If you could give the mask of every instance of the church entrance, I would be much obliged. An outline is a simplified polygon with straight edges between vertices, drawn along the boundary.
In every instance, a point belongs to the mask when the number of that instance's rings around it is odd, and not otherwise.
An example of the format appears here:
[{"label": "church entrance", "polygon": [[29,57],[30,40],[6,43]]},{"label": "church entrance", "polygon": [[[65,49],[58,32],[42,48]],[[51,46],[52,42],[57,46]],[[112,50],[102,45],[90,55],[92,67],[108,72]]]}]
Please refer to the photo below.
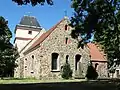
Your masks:
[{"label": "church entrance", "polygon": [[81,59],[81,55],[77,54],[75,57],[75,77],[78,78],[82,78],[83,74],[82,76],[82,64],[80,60]]}]

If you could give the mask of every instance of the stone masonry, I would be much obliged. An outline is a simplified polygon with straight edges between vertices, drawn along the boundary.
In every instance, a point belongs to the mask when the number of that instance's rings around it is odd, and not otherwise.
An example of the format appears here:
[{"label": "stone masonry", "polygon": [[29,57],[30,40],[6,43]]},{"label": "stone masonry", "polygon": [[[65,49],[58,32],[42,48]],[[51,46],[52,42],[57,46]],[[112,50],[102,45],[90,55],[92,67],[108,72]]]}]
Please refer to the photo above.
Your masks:
[{"label": "stone masonry", "polygon": [[[64,18],[57,24],[47,31],[33,42],[28,44],[29,45],[23,48],[26,49],[20,52],[20,56],[16,61],[16,62],[18,65],[18,66],[15,70],[15,74],[14,76],[18,78],[28,78],[45,79],[56,79],[61,78],[61,74],[62,66],[65,64],[66,60],[66,56],[68,61],[68,62],[70,65],[73,72],[73,78],[85,78],[86,73],[88,65],[90,62],[90,55],[89,48],[87,45],[82,48],[77,48],[78,42],[78,41],[72,38],[70,34],[71,34],[72,28],[67,24],[69,24],[69,20],[66,18]],[[56,64],[56,69],[52,69],[53,65],[54,66],[52,62],[53,62],[53,58],[51,57],[56,57],[51,55],[55,54],[57,55]],[[107,64],[106,65],[107,67]],[[99,73],[99,70],[98,71]]]},{"label": "stone masonry", "polygon": [[[77,66],[78,68],[80,64],[79,64],[80,62],[83,67],[81,67],[82,72],[82,76],[76,75],[79,77],[85,77],[86,69],[87,71],[87,66],[90,60],[88,47],[83,48],[85,49],[79,48],[78,50],[77,46],[78,44],[77,40],[72,39],[70,34],[72,29],[72,28],[68,26],[66,31],[65,29],[65,25],[68,25],[68,21],[67,19],[63,19],[59,25],[57,25],[57,26],[47,38],[41,43],[36,47],[32,48],[32,50],[29,50],[25,52],[24,52],[23,56],[24,55],[21,61],[22,61],[23,67],[18,67],[20,71],[23,71],[23,76],[24,78],[33,77],[39,79],[50,79],[61,78],[61,68],[66,61],[66,55],[70,56],[69,57],[68,61],[70,64],[73,71],[73,77],[75,77],[77,71],[75,71],[75,57],[76,55],[80,55],[81,57],[79,62],[78,63],[79,65]],[[51,57],[52,53],[58,53],[58,61],[57,63],[58,65],[56,70],[52,70],[51,67]],[[67,39],[68,37],[67,44],[65,43],[66,41],[66,37]],[[19,73],[19,71],[16,72]]]}]

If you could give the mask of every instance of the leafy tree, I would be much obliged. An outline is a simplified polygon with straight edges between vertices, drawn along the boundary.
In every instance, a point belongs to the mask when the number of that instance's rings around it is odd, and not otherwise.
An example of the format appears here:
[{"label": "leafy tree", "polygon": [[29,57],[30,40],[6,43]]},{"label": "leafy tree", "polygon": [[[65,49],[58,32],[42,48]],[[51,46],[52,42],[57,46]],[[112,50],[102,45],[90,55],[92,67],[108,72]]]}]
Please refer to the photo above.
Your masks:
[{"label": "leafy tree", "polygon": [[[119,29],[120,19],[119,21],[120,13],[120,0],[71,0],[72,2],[72,7],[74,10],[74,15],[71,19],[71,26],[75,28],[72,32],[71,34],[73,38],[77,39],[80,35],[82,38],[80,42],[79,40],[79,44],[78,47],[82,46],[90,41],[91,38],[94,34],[94,41],[99,43],[104,46],[103,47],[105,51],[106,54],[107,52],[107,56],[110,62],[111,65],[112,63],[114,58],[120,59],[120,54],[119,56],[120,51],[119,38]],[[17,3],[19,5],[26,5],[30,3],[33,7],[34,6],[38,4],[44,5],[45,1],[46,2],[50,5],[54,4],[53,3],[53,0],[11,0]]]},{"label": "leafy tree", "polygon": [[53,1],[51,0],[11,0],[13,1],[19,5],[24,5],[31,4],[32,6],[36,6],[38,4],[44,5],[45,1],[46,2],[48,3],[46,4],[53,5]]},{"label": "leafy tree", "polygon": [[119,26],[120,22],[119,17],[120,19],[120,12],[119,8],[120,4],[120,0],[72,0],[72,8],[75,10],[74,15],[71,19],[71,26],[76,28],[72,31],[71,36],[76,39],[80,36],[82,37],[82,40],[78,42],[80,43],[79,47],[82,44],[84,44],[90,41],[91,38],[94,34],[94,41],[97,42],[103,46],[103,48],[105,51],[110,62],[113,61],[114,58],[118,58],[116,59],[120,60],[120,54],[119,56],[120,50],[120,40],[119,42],[120,36],[119,37],[120,32]]},{"label": "leafy tree", "polygon": [[97,66],[94,68],[92,64],[92,62],[88,67],[87,71],[86,76],[88,80],[93,80],[97,79],[98,75],[97,71],[96,73],[96,68]]},{"label": "leafy tree", "polygon": [[10,42],[10,40],[12,36],[12,34],[7,25],[8,22],[1,16],[0,17],[0,75],[1,77],[6,76],[12,76],[13,75],[14,67],[16,66],[15,61],[17,53],[18,55],[17,51]]},{"label": "leafy tree", "polygon": [[72,71],[69,63],[65,63],[63,67],[62,74],[62,78],[67,79],[71,78],[72,76]]}]

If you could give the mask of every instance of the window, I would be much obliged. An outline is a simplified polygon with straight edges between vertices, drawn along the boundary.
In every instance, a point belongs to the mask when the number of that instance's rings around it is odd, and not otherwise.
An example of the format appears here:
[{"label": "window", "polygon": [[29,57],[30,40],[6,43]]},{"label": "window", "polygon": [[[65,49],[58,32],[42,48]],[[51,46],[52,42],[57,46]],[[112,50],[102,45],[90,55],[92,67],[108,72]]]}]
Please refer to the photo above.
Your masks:
[{"label": "window", "polygon": [[34,67],[34,55],[32,55],[32,57],[31,68],[33,71]]},{"label": "window", "polygon": [[67,30],[67,25],[65,25],[65,30]]},{"label": "window", "polygon": [[100,64],[96,63],[95,63],[95,69],[97,69],[97,66]]},{"label": "window", "polygon": [[27,61],[27,58],[24,59]]},{"label": "window", "polygon": [[116,74],[118,78],[119,76],[119,70],[116,70]]},{"label": "window", "polygon": [[67,64],[69,60],[67,59],[69,59],[69,55],[66,55],[66,62]]},{"label": "window", "polygon": [[32,31],[28,31],[28,34],[32,34]]},{"label": "window", "polygon": [[27,66],[24,67],[27,68]]},{"label": "window", "polygon": [[68,37],[66,37],[65,44],[69,43],[68,42]]},{"label": "window", "polygon": [[34,59],[34,55],[32,55],[32,59]]},{"label": "window", "polygon": [[52,53],[52,70],[57,70],[58,68],[58,58],[59,54],[57,53]]}]

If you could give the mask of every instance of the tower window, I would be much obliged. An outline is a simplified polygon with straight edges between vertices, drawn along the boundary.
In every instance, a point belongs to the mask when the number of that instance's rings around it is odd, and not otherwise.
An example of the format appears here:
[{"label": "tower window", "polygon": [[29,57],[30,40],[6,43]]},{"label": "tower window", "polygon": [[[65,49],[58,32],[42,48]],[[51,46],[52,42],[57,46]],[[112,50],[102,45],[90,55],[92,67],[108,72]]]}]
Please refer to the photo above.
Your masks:
[{"label": "tower window", "polygon": [[69,43],[68,42],[68,38],[66,36],[65,44]]},{"label": "tower window", "polygon": [[67,25],[65,25],[65,30],[67,30]]},{"label": "tower window", "polygon": [[32,34],[32,31],[28,31],[28,34]]}]

